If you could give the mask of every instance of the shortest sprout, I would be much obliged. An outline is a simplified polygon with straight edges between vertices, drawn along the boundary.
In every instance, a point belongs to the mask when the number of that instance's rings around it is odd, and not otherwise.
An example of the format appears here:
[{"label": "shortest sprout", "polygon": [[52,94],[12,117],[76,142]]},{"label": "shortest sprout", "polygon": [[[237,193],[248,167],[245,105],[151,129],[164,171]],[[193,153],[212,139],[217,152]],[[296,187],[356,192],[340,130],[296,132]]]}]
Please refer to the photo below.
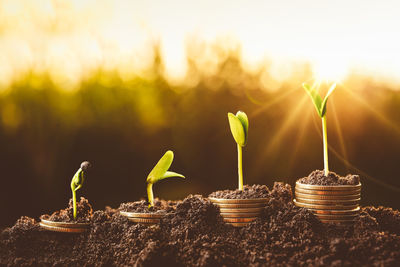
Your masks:
[{"label": "shortest sprout", "polygon": [[163,179],[171,177],[175,177],[186,178],[182,175],[168,170],[170,167],[173,161],[174,156],[173,152],[169,149],[158,162],[149,174],[146,181],[147,183],[147,191],[149,204],[149,208],[153,206],[154,206],[154,199],[152,187],[155,183]]},{"label": "shortest sprout", "polygon": [[87,161],[83,161],[85,162],[82,162],[80,167],[73,177],[71,181],[71,186],[73,202],[73,215],[75,221],[77,217],[76,192],[76,191],[82,187],[85,179],[86,174],[91,167],[91,163]]}]

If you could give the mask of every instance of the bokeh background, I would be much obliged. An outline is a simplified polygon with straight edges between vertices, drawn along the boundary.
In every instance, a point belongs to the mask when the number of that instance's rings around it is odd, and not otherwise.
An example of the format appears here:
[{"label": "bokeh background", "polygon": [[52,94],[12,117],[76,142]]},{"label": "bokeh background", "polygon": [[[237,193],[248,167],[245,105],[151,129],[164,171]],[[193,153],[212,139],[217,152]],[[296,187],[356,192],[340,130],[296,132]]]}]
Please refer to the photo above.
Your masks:
[{"label": "bokeh background", "polygon": [[363,185],[362,205],[384,205],[400,209],[399,153],[400,149],[400,54],[398,3],[394,1],[207,1],[60,1],[0,0],[0,227],[11,224],[22,215],[38,218],[42,214],[65,208],[70,197],[70,180],[83,160],[92,161],[93,168],[83,188],[77,194],[87,197],[96,210],[107,206],[118,207],[121,202],[134,201],[145,196],[145,180],[149,171],[167,149],[175,151],[175,159],[171,169],[185,175],[188,179],[168,179],[154,185],[155,196],[167,199],[181,199],[190,194],[207,194],[220,189],[234,189],[237,185],[237,157],[235,144],[229,130],[227,112],[245,111],[250,119],[249,140],[244,150],[244,177],[246,183],[272,185],[275,180],[293,184],[296,180],[323,166],[321,123],[310,100],[301,87],[302,82],[319,83],[322,95],[334,81],[339,85],[328,103],[328,130],[330,169],[340,174],[360,174]]}]

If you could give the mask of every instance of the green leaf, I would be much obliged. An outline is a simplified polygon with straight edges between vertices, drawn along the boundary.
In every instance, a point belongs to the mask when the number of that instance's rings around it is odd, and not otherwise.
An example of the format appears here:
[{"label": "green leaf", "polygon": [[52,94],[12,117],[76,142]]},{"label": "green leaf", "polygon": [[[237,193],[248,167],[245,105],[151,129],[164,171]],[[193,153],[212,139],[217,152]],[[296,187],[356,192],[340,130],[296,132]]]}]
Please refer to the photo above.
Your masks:
[{"label": "green leaf", "polygon": [[149,174],[146,181],[153,184],[157,182],[159,180],[164,176],[171,165],[173,161],[174,156],[173,152],[169,150],[163,156],[158,162]]},{"label": "green leaf", "polygon": [[158,180],[162,180],[163,179],[172,177],[185,178],[185,176],[181,174],[175,172],[169,171],[168,171]]},{"label": "green leaf", "polygon": [[312,87],[305,83],[303,83],[303,87],[308,94],[311,98],[317,112],[320,117],[322,117],[321,112],[322,99],[320,95],[318,93],[314,86]]},{"label": "green leaf", "polygon": [[242,124],[244,130],[245,136],[245,141],[244,145],[246,145],[248,137],[248,133],[249,123],[248,118],[246,114],[247,113],[241,112],[243,111],[238,111],[236,114],[236,116],[240,121]]},{"label": "green leaf", "polygon": [[241,146],[244,146],[246,142],[246,136],[244,128],[242,123],[240,119],[233,114],[232,113],[228,113],[228,118],[231,132],[237,144]]},{"label": "green leaf", "polygon": [[82,187],[84,182],[84,173],[82,169],[80,167],[73,177],[71,181],[71,189],[72,191],[76,191]]},{"label": "green leaf", "polygon": [[321,117],[323,117],[326,113],[326,108],[328,99],[331,94],[332,94],[336,87],[336,83],[334,83],[330,88],[327,93],[322,103],[321,108]]}]

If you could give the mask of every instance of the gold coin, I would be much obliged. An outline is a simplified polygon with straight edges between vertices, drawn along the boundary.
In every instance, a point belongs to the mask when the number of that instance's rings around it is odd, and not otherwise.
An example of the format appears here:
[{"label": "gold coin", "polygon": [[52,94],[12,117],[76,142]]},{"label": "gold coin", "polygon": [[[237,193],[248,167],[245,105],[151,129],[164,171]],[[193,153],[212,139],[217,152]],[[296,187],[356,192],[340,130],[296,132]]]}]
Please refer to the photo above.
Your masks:
[{"label": "gold coin", "polygon": [[266,203],[249,203],[239,204],[233,203],[235,204],[219,203],[214,203],[217,205],[221,208],[261,208],[266,206]]},{"label": "gold coin", "polygon": [[250,218],[224,218],[224,221],[230,223],[246,223],[251,222],[257,219],[257,217],[254,217]]},{"label": "gold coin", "polygon": [[330,191],[307,189],[300,188],[296,186],[295,188],[295,192],[298,193],[308,194],[317,195],[354,195],[359,194],[361,193],[361,189],[348,190],[336,191]]},{"label": "gold coin", "polygon": [[130,212],[120,211],[120,214],[123,216],[133,218],[155,218],[159,219],[166,215],[164,212],[164,214],[156,213],[140,213]]},{"label": "gold coin", "polygon": [[75,233],[80,233],[84,232],[90,227],[90,223],[73,223],[59,222],[55,222],[47,220],[42,219],[39,225],[43,228],[47,230],[58,232]]},{"label": "gold coin", "polygon": [[253,204],[257,203],[264,204],[268,202],[268,198],[264,198],[248,199],[230,199],[214,198],[210,197],[208,198],[211,202],[215,203],[230,204],[243,204],[247,203],[248,204],[253,203]]},{"label": "gold coin", "polygon": [[293,200],[296,206],[307,208],[310,209],[329,210],[351,210],[356,208],[360,206],[358,204],[354,205],[322,205],[312,204],[300,202],[295,199]]},{"label": "gold coin", "polygon": [[323,223],[334,223],[349,224],[353,224],[354,222],[354,220],[319,220]]},{"label": "gold coin", "polygon": [[356,218],[357,216],[357,214],[352,214],[348,215],[344,214],[340,215],[322,214],[315,214],[319,219],[324,220],[352,220]]},{"label": "gold coin", "polygon": [[359,203],[360,199],[361,198],[356,199],[344,200],[330,200],[318,199],[314,199],[300,198],[296,196],[296,201],[303,203],[312,204],[325,205],[329,205],[333,206],[338,205],[354,205]]},{"label": "gold coin", "polygon": [[304,189],[318,190],[333,191],[341,191],[352,190],[356,189],[361,188],[361,183],[360,183],[356,185],[343,185],[331,186],[313,185],[307,184],[303,184],[297,181],[296,183],[296,187]]},{"label": "gold coin", "polygon": [[227,223],[235,227],[243,227],[248,225],[250,223]]},{"label": "gold coin", "polygon": [[238,213],[220,213],[222,217],[227,218],[232,218],[249,217],[255,217],[259,216],[259,213],[242,213],[236,212]]},{"label": "gold coin", "polygon": [[262,208],[220,208],[220,212],[223,213],[259,213],[264,209]]},{"label": "gold coin", "polygon": [[140,223],[155,224],[160,223],[160,219],[156,219],[142,218],[129,217],[128,219],[133,222]]},{"label": "gold coin", "polygon": [[359,199],[361,195],[360,194],[350,195],[320,195],[308,194],[300,193],[296,191],[295,194],[296,198],[310,199],[323,200],[350,200]]},{"label": "gold coin", "polygon": [[360,210],[360,207],[358,207],[352,210],[324,210],[310,209],[311,211],[317,215],[323,215],[321,214],[330,215],[354,215],[359,214]]}]

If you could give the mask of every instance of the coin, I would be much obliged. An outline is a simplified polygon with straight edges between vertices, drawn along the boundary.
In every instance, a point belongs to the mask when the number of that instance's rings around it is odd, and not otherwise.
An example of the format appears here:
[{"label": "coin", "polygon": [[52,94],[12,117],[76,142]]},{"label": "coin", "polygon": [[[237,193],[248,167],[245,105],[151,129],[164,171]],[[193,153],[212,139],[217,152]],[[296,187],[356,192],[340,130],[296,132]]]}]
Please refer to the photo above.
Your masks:
[{"label": "coin", "polygon": [[39,224],[41,227],[47,230],[58,232],[75,233],[80,233],[84,232],[90,227],[90,223],[76,223],[70,222],[72,223],[62,222],[56,222],[48,220],[41,219],[41,221]]},{"label": "coin", "polygon": [[360,188],[352,190],[333,191],[329,190],[322,190],[306,189],[300,188],[296,186],[295,188],[295,192],[307,194],[318,195],[354,195],[362,193]]},{"label": "coin", "polygon": [[344,214],[340,215],[322,214],[315,214],[319,219],[324,220],[352,220],[356,218],[358,214],[352,214],[348,215]]},{"label": "coin", "polygon": [[260,214],[258,213],[245,213],[238,212],[234,213],[220,213],[222,217],[227,218],[232,218],[249,217],[256,217]]},{"label": "coin", "polygon": [[221,208],[257,208],[266,206],[266,203],[239,203],[241,204],[237,203],[230,204],[222,203],[214,203],[216,204]]},{"label": "coin", "polygon": [[356,189],[361,188],[361,183],[360,183],[356,185],[344,185],[332,186],[328,186],[304,184],[297,181],[295,186],[303,189],[322,190],[329,191],[341,191],[352,190]]},{"label": "coin", "polygon": [[305,203],[297,201],[297,199],[292,200],[294,201],[295,205],[297,205],[297,206],[311,209],[330,210],[349,210],[357,208],[359,206],[358,204],[354,205],[321,205]]},{"label": "coin", "polygon": [[312,204],[325,205],[329,205],[333,206],[338,205],[354,205],[359,203],[360,199],[361,198],[356,199],[344,200],[330,200],[318,199],[314,199],[300,198],[296,196],[296,201],[303,203]]},{"label": "coin", "polygon": [[248,225],[250,223],[227,223],[235,227],[243,227]]},{"label": "coin", "polygon": [[142,218],[157,218],[159,219],[166,215],[165,213],[140,213],[132,212],[120,211],[120,214],[123,216],[127,217]]},{"label": "coin", "polygon": [[257,217],[253,217],[251,218],[224,218],[225,223],[226,222],[233,223],[248,223],[253,221],[257,219]]},{"label": "coin", "polygon": [[324,214],[329,215],[329,214],[334,215],[354,215],[359,213],[360,211],[360,207],[357,207],[357,208],[350,210],[324,210],[310,209],[312,212],[318,215],[320,214]]},{"label": "coin", "polygon": [[268,202],[268,198],[264,198],[248,199],[230,199],[214,198],[210,197],[208,198],[211,202],[215,203],[228,204],[241,204],[260,203],[264,204]]},{"label": "coin", "polygon": [[133,222],[140,223],[154,224],[158,224],[160,221],[160,219],[153,219],[141,218],[129,217],[128,219]]},{"label": "coin", "polygon": [[308,194],[300,193],[296,191],[295,194],[296,198],[314,199],[321,200],[344,200],[359,199],[361,196],[361,194],[347,195],[322,195]]},{"label": "coin", "polygon": [[264,209],[262,208],[220,208],[220,212],[223,213],[238,213],[236,212],[245,213],[258,213],[262,211]]}]

